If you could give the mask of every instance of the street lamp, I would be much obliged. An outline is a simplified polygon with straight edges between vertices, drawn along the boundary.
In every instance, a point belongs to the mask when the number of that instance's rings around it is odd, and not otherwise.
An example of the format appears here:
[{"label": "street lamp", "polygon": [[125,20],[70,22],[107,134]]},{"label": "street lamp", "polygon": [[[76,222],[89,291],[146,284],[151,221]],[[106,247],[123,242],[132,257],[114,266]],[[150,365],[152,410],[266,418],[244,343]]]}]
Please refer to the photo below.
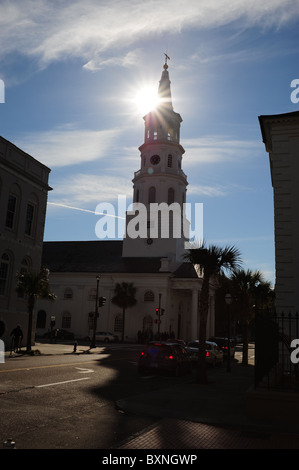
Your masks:
[{"label": "street lamp", "polygon": [[98,313],[98,299],[99,287],[100,275],[97,275],[96,278],[97,284],[96,291],[95,310],[94,318],[93,333],[92,341],[90,347],[91,348],[95,348],[96,344],[96,332]]},{"label": "street lamp", "polygon": [[227,308],[228,327],[228,346],[227,353],[228,351],[227,364],[227,372],[231,372],[231,366],[230,347],[230,326],[231,328],[230,322],[231,324],[230,317],[230,306],[232,302],[232,298],[231,294],[227,293],[225,296],[225,301]]}]

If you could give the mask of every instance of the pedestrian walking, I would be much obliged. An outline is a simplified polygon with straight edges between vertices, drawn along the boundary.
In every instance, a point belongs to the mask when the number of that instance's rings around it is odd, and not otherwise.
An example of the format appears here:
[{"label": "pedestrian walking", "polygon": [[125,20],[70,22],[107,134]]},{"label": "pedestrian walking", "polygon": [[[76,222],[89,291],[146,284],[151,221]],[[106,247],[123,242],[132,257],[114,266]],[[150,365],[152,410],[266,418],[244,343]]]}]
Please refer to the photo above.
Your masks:
[{"label": "pedestrian walking", "polygon": [[10,336],[12,336],[12,345],[11,350],[14,350],[14,352],[18,352],[19,351],[21,347],[21,343],[23,338],[23,333],[20,325],[17,325],[17,327],[13,329]]}]

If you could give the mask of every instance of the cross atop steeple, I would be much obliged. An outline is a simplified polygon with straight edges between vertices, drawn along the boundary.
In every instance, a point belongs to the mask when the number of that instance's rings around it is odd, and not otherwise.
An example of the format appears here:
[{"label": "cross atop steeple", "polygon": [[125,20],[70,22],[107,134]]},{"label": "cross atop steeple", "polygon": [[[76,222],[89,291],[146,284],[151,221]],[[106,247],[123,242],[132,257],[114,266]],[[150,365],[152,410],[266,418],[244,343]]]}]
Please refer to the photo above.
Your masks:
[{"label": "cross atop steeple", "polygon": [[165,57],[165,61],[164,68],[167,69],[168,67],[167,60],[170,60],[170,57],[165,53],[164,52]]}]

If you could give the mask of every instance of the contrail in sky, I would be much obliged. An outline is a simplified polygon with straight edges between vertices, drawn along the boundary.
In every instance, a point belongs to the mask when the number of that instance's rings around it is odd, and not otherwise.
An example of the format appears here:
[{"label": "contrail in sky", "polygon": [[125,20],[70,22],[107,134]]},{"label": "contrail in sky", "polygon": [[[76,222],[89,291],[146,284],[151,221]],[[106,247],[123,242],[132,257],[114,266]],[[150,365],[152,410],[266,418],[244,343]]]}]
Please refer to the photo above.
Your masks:
[{"label": "contrail in sky", "polygon": [[118,216],[113,214],[106,213],[93,211],[92,210],[84,209],[72,206],[67,205],[60,203],[48,202],[48,205],[50,205],[67,208],[70,209],[84,212],[91,213],[97,215],[103,215],[108,216],[119,219],[124,219],[125,221],[125,217]]}]

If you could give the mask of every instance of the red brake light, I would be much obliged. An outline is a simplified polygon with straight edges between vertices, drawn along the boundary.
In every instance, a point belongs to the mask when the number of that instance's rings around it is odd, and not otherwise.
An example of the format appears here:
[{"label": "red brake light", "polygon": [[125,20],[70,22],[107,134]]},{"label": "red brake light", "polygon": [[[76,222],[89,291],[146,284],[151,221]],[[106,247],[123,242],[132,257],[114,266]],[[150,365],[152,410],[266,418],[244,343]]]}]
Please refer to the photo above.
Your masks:
[{"label": "red brake light", "polygon": [[206,357],[209,357],[210,355],[210,354],[207,350],[206,352]]},{"label": "red brake light", "polygon": [[171,359],[175,358],[171,355],[167,356],[165,356],[165,359]]}]

